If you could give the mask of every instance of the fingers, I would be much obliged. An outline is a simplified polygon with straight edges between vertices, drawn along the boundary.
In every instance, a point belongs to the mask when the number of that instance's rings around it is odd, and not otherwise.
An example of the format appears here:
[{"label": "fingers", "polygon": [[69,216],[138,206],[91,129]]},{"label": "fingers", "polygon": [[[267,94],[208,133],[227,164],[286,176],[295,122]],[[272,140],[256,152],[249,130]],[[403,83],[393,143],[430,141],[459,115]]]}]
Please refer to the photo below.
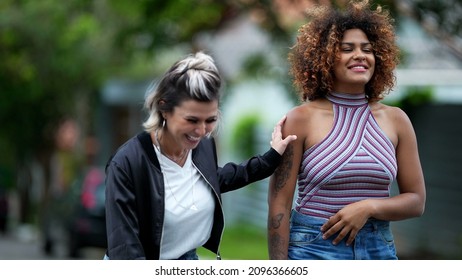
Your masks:
[{"label": "fingers", "polygon": [[338,233],[336,237],[332,242],[333,245],[336,245],[340,243],[348,234],[350,230],[346,227],[342,227],[339,223],[337,223],[328,230],[324,232],[322,238],[326,240],[328,239],[336,233]]},{"label": "fingers", "polygon": [[328,219],[328,220],[321,228],[321,232],[322,230],[323,234],[322,238],[326,240],[330,238],[332,236],[337,233],[337,234],[336,238],[331,242],[335,245],[336,245],[340,242],[348,235],[350,231],[350,227],[344,225],[338,215],[335,215]]},{"label": "fingers", "polygon": [[353,243],[358,232],[358,231],[353,228],[347,227],[342,228],[342,229],[337,236],[332,242],[335,245],[339,244],[340,242],[348,236],[347,240],[345,241],[347,246],[349,246]]},{"label": "fingers", "polygon": [[287,145],[291,142],[297,139],[297,136],[295,135],[289,135],[284,139],[282,140],[285,141]]},{"label": "fingers", "polygon": [[272,141],[269,143],[273,143],[275,140],[277,141],[281,140],[284,141],[284,144],[287,145],[291,142],[297,139],[296,135],[288,135],[284,140],[282,137],[282,127],[287,117],[285,114],[278,122],[274,128],[273,127],[272,137]]},{"label": "fingers", "polygon": [[336,245],[340,243],[348,234],[349,232],[349,228],[348,230],[345,226],[338,234],[334,240],[333,239],[332,244]]},{"label": "fingers", "polygon": [[271,147],[272,147],[278,151],[278,153],[282,155],[287,147],[290,143],[291,142],[297,139],[297,136],[295,135],[290,135],[283,139],[282,140],[281,136],[275,136],[270,142]]},{"label": "fingers", "polygon": [[349,234],[348,240],[346,241],[346,245],[349,246],[353,243],[358,232],[357,230],[351,230]]},{"label": "fingers", "polygon": [[343,240],[348,236],[346,241],[346,245],[349,246],[353,243],[356,236],[359,230],[353,226],[349,225],[345,225],[341,220],[334,216],[333,216],[320,228],[323,233],[323,239],[328,239],[332,236],[337,233],[337,235],[332,242],[335,245],[339,244]]},{"label": "fingers", "polygon": [[287,117],[285,114],[278,122],[277,124],[278,126],[282,126],[285,121]]},{"label": "fingers", "polygon": [[278,122],[274,128],[273,129],[273,134],[276,133],[281,133],[282,127],[286,119],[286,118],[285,114]]},{"label": "fingers", "polygon": [[340,230],[340,226],[338,224],[339,219],[338,219],[335,215],[328,219],[328,220],[321,228],[322,233],[323,231],[323,239],[327,239],[329,238],[335,233],[339,230]]},{"label": "fingers", "polygon": [[278,122],[274,128],[272,134],[272,138],[270,142],[271,147],[272,147],[281,155],[282,155],[289,144],[291,142],[297,139],[298,138],[294,135],[289,135],[285,138],[283,140],[282,135],[282,127],[286,119],[286,118],[285,114]]}]

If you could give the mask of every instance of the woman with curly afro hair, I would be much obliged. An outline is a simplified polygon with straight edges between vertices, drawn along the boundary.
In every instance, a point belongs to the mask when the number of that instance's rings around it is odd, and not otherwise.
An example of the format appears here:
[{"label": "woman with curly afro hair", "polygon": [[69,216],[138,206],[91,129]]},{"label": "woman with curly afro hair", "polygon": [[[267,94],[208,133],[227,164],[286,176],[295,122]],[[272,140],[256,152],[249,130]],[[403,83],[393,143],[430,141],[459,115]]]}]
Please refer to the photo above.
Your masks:
[{"label": "woman with curly afro hair", "polygon": [[[308,12],[309,21],[300,28],[296,43],[289,55],[295,87],[299,90],[302,103],[288,112],[282,135],[297,135],[297,139],[289,144],[283,156],[283,161],[270,179],[268,229],[269,255],[271,259],[398,259],[390,226],[390,222],[421,216],[424,212],[426,195],[424,179],[419,157],[416,136],[408,116],[399,108],[386,105],[379,102],[394,86],[394,70],[398,63],[399,50],[396,44],[392,17],[379,6],[373,10],[368,1],[351,2],[344,11],[322,6]],[[392,197],[390,190],[394,181],[398,182],[399,194]]]}]

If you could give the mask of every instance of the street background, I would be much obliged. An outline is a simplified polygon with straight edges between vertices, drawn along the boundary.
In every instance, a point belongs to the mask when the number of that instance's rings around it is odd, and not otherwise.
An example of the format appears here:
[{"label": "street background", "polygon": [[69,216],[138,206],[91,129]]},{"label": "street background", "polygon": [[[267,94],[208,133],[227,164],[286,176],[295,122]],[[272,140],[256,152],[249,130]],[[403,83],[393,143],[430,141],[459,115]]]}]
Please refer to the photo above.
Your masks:
[{"label": "street background", "polygon": [[[276,0],[272,1],[238,0],[233,1],[211,0],[186,1],[182,0],[97,0],[93,1],[71,0],[0,0],[0,259],[102,259],[106,240],[104,213],[104,165],[119,146],[141,131],[146,115],[142,108],[146,90],[153,85],[172,63],[190,53],[202,50],[214,57],[223,79],[220,130],[216,139],[220,165],[228,161],[241,162],[250,156],[267,150],[273,126],[282,116],[299,103],[298,95],[292,84],[287,57],[299,27],[307,20],[305,11],[317,4],[340,8],[345,6],[345,0]],[[391,223],[399,256],[418,259],[462,259],[462,186],[460,178],[462,161],[462,109],[462,0],[375,0],[370,2],[388,9],[395,21],[401,63],[396,71],[396,86],[382,102],[404,109],[409,116],[416,131],[427,190],[426,210],[422,217]],[[267,219],[267,180],[222,196],[226,225],[221,251],[229,259],[267,259],[266,223]],[[392,194],[396,193],[397,187],[393,185]]]},{"label": "street background", "polygon": [[[70,259],[65,248],[64,244],[60,244],[56,249],[57,249],[53,255],[49,255],[45,254],[38,239],[37,233],[34,233],[34,229],[25,226],[24,228],[18,229],[14,232],[9,233],[5,235],[0,235],[0,260],[63,260]],[[105,250],[101,248],[89,248],[91,247],[82,249],[80,260],[99,260],[103,258]]]}]

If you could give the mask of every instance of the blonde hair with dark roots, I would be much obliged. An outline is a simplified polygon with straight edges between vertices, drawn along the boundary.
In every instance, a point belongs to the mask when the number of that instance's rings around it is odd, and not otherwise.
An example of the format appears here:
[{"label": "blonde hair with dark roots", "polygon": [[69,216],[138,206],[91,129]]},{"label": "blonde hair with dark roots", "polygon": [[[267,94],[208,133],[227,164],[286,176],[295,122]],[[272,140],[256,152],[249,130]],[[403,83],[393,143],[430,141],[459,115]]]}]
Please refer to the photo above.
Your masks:
[{"label": "blonde hair with dark roots", "polygon": [[153,84],[147,91],[147,96],[144,106],[149,113],[149,117],[143,124],[145,131],[150,132],[162,127],[164,120],[162,114],[166,112],[171,112],[185,100],[194,100],[200,102],[220,101],[220,89],[222,81],[217,67],[212,57],[202,51],[187,56],[183,59],[176,62],[171,67],[163,76],[160,80],[158,84]]},{"label": "blonde hair with dark roots", "polygon": [[339,56],[339,47],[345,31],[351,29],[361,29],[366,35],[372,45],[375,58],[375,70],[371,79],[366,85],[366,94],[371,102],[381,100],[394,87],[395,81],[394,70],[399,62],[399,49],[395,41],[395,33],[392,19],[387,11],[378,6],[375,10],[371,9],[368,1],[350,1],[346,10],[341,11],[325,6],[320,6],[307,11],[308,22],[299,29],[296,43],[289,54],[289,61],[291,65],[290,71],[294,79],[294,86],[299,90],[302,101],[320,99],[333,90],[333,69],[335,61]]}]

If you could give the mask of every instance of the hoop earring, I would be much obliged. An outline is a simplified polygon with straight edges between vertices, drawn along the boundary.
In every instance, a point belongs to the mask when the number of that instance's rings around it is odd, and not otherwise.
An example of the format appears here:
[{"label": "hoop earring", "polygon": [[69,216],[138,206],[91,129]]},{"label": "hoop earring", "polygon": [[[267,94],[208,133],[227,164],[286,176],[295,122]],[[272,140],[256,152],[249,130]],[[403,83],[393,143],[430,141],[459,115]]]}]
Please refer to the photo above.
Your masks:
[{"label": "hoop earring", "polygon": [[164,119],[163,118],[162,127],[163,128],[164,128],[166,124],[166,120]]}]

